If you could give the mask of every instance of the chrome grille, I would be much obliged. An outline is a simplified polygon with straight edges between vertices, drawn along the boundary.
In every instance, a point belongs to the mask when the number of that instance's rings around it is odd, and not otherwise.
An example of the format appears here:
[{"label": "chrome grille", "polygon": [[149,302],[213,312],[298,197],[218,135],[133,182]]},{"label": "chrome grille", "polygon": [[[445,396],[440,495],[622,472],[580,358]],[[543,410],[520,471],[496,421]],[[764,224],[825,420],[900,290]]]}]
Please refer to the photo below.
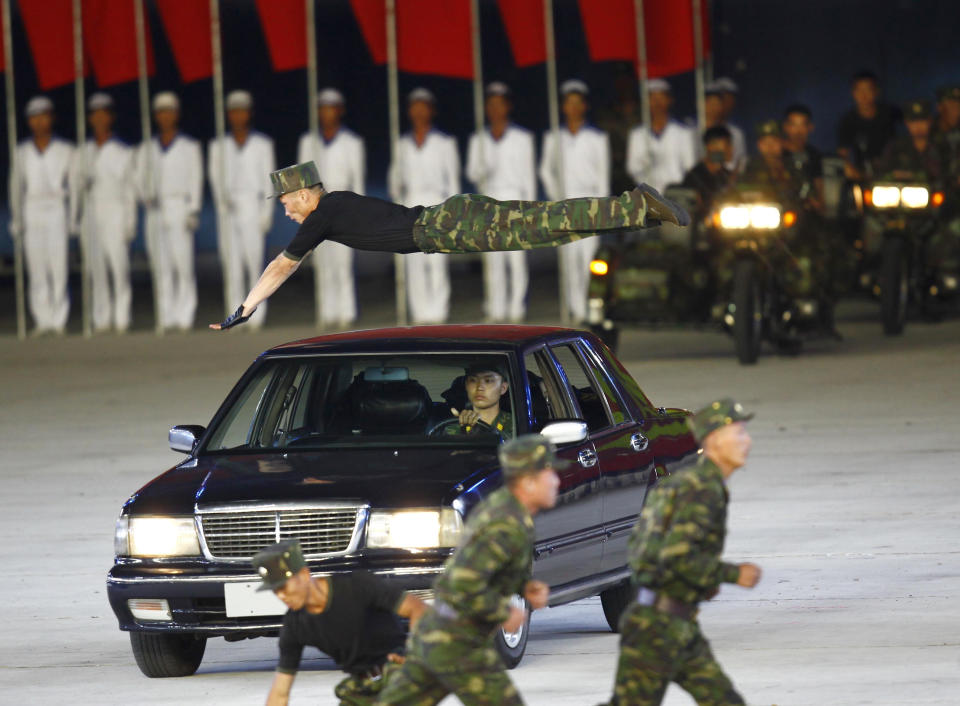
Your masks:
[{"label": "chrome grille", "polygon": [[340,508],[261,510],[230,512],[200,513],[200,525],[205,545],[211,558],[249,560],[259,551],[270,544],[287,539],[296,539],[300,541],[305,556],[312,556],[342,553],[349,549],[357,527],[360,508],[354,507]]}]

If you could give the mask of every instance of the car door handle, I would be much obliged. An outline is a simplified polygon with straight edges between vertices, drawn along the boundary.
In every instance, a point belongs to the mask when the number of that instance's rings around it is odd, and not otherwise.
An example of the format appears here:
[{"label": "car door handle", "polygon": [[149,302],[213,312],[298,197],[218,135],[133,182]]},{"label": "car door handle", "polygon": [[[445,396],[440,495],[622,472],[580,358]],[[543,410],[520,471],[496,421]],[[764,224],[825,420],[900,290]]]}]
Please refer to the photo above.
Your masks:
[{"label": "car door handle", "polygon": [[648,449],[649,443],[648,439],[644,434],[637,432],[630,437],[630,445],[633,450],[637,452],[642,452]]},{"label": "car door handle", "polygon": [[589,449],[584,449],[579,452],[578,457],[579,462],[583,467],[588,468],[597,464],[597,456],[595,452]]}]

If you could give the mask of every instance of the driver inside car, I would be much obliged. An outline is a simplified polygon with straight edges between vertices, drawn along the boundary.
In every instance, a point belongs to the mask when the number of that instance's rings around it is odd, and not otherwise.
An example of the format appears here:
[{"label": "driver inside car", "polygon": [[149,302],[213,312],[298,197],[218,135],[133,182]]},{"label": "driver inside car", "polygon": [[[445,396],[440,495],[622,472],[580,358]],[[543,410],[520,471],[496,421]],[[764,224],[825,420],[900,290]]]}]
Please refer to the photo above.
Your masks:
[{"label": "driver inside car", "polygon": [[498,433],[503,441],[514,437],[514,423],[511,412],[501,408],[501,398],[507,393],[508,387],[507,377],[504,370],[495,364],[485,363],[477,363],[466,367],[464,375],[464,382],[468,403],[462,411],[452,406],[450,413],[459,420],[459,425],[449,425],[444,432],[449,435],[488,432]]}]

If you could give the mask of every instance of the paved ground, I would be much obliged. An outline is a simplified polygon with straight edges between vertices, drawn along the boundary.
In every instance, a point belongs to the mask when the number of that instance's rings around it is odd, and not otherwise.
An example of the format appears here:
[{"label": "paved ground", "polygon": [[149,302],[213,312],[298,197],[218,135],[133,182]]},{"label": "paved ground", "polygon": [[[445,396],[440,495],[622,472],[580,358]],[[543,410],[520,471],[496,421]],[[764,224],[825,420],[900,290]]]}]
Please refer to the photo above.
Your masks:
[{"label": "paved ground", "polygon": [[[703,610],[702,621],[719,657],[751,704],[957,704],[960,687],[960,549],[960,473],[960,428],[956,410],[960,387],[960,323],[910,326],[902,340],[883,339],[870,307],[853,307],[839,323],[846,342],[820,345],[799,358],[768,356],[752,369],[736,365],[730,341],[719,334],[681,332],[629,333],[620,355],[654,402],[692,407],[716,395],[732,393],[757,412],[750,467],[733,477],[729,557],[761,563],[765,579],[753,592],[731,586]],[[113,521],[129,493],[179,458],[166,448],[166,429],[174,423],[204,423],[254,354],[274,343],[308,335],[308,329],[289,327],[256,334],[199,332],[157,339],[145,332],[120,338],[0,339],[0,541],[3,551],[0,591],[0,702],[49,704],[192,703],[262,703],[275,657],[274,639],[232,644],[212,641],[199,674],[183,680],[148,680],[141,676],[104,598],[104,575],[111,562]],[[590,600],[536,614],[527,659],[513,674],[529,704],[593,704],[609,695],[617,650],[617,638],[607,631],[598,601]],[[317,655],[298,679],[292,703],[330,703],[337,673]],[[690,704],[686,694],[673,690],[665,703]]]}]

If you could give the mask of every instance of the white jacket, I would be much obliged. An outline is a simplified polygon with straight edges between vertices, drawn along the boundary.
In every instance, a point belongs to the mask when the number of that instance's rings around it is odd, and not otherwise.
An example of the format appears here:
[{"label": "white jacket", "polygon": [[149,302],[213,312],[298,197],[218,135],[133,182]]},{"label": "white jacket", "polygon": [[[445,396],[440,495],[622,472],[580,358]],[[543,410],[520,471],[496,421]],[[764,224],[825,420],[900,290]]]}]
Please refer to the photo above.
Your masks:
[{"label": "white jacket", "polygon": [[[11,204],[15,199],[20,207],[18,215],[22,220],[26,208],[49,208],[42,203],[58,199],[71,214],[75,214],[78,207],[76,179],[72,178],[75,172],[74,161],[75,148],[73,144],[55,136],[43,152],[39,152],[32,138],[20,142],[17,148],[19,170],[17,183],[11,177],[9,184]],[[22,222],[11,222],[11,231],[18,236],[22,231]]]},{"label": "white jacket", "polygon": [[[532,132],[511,123],[498,141],[494,139],[489,129],[482,133],[482,143],[475,132],[471,135],[468,146],[468,158],[465,172],[468,179],[475,184],[478,190],[482,187],[484,194],[499,200],[536,200],[536,190],[534,144]],[[481,143],[483,158],[481,162]]]},{"label": "white jacket", "polygon": [[304,132],[299,141],[297,162],[301,163],[312,160],[316,163],[325,191],[350,191],[360,194],[365,194],[365,178],[366,170],[364,140],[347,128],[341,126],[333,138],[328,142],[322,136]]},{"label": "white jacket", "polygon": [[676,121],[670,120],[660,135],[655,135],[647,126],[638,126],[631,130],[628,140],[626,165],[628,172],[637,184],[646,183],[661,191],[669,185],[682,182],[685,174],[696,162],[696,132]]},{"label": "white jacket", "polygon": [[[87,141],[83,155],[85,161],[81,162],[81,152],[77,152],[75,162],[78,187],[82,192],[81,208],[102,213],[108,209],[122,219],[124,235],[128,241],[134,238],[136,231],[135,149],[118,138],[112,137],[99,146],[93,138]],[[76,222],[72,229],[77,230],[79,226]]]},{"label": "white jacket", "polygon": [[411,133],[404,135],[398,143],[399,164],[391,163],[388,177],[390,196],[396,202],[408,206],[422,205],[426,206],[435,205],[460,192],[460,163],[456,139],[436,129],[429,131],[423,144],[418,147]]},{"label": "white jacket", "polygon": [[590,125],[584,125],[576,134],[563,126],[559,130],[562,155],[563,179],[561,184],[559,167],[560,161],[554,132],[550,131],[544,135],[539,174],[548,198],[555,201],[560,199],[610,195],[610,155],[609,138],[606,133]]},{"label": "white jacket", "polygon": [[[202,206],[202,191],[203,167],[200,143],[194,139],[179,132],[167,148],[162,148],[158,137],[154,137],[150,143],[150,154],[142,142],[138,149],[137,158],[137,185],[141,199],[149,206],[163,206],[164,202],[182,203],[185,213],[198,214]],[[153,174],[151,179],[147,179],[148,153],[151,158]]]},{"label": "white jacket", "polygon": [[269,175],[276,169],[273,139],[259,132],[251,131],[242,147],[231,135],[225,136],[225,188],[219,184],[221,144],[217,139],[210,140],[208,154],[208,178],[215,203],[221,203],[232,211],[240,201],[258,206],[260,232],[266,233],[271,227],[276,206],[274,201],[267,198],[273,193]]}]

